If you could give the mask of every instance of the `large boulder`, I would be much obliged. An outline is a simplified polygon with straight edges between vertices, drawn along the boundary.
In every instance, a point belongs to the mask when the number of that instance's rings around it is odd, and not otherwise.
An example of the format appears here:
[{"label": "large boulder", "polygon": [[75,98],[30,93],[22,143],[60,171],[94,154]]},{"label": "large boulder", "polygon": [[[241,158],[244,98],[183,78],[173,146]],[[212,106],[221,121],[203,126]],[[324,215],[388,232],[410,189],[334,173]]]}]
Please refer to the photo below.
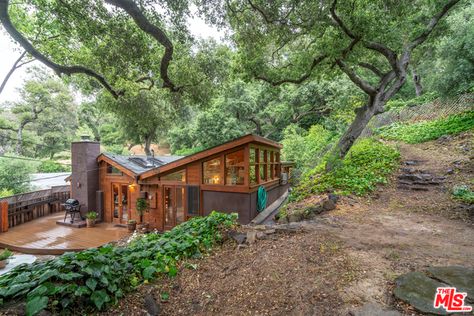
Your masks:
[{"label": "large boulder", "polygon": [[470,304],[474,303],[474,268],[463,267],[459,266],[448,266],[446,267],[432,267],[427,269],[426,273],[418,272],[411,272],[403,275],[396,279],[396,286],[394,290],[394,295],[399,299],[408,303],[418,310],[425,313],[430,313],[438,315],[447,315],[446,311],[442,308],[436,309],[433,306],[436,291],[438,287],[455,287],[458,292],[467,292],[466,304]]},{"label": "large boulder", "polygon": [[399,299],[411,305],[418,310],[425,313],[430,313],[438,315],[447,315],[446,311],[441,308],[436,310],[433,306],[434,299],[437,287],[442,287],[447,285],[426,276],[426,275],[420,272],[411,272],[406,274],[405,274],[396,279],[396,286],[394,290],[394,295]]}]

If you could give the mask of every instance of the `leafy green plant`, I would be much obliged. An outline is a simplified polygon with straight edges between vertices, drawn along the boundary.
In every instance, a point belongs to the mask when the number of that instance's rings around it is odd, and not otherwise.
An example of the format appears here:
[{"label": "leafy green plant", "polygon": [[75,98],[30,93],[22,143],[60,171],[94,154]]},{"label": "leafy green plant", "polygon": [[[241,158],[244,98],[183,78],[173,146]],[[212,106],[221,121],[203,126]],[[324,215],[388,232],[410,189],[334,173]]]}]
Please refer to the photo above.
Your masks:
[{"label": "leafy green plant", "polygon": [[128,219],[128,224],[136,224],[136,220],[131,220],[133,219],[129,220]]},{"label": "leafy green plant", "polygon": [[5,260],[13,256],[13,253],[9,250],[8,249],[4,249],[0,254],[0,261],[1,261]]},{"label": "leafy green plant", "polygon": [[40,164],[37,169],[38,172],[43,173],[66,172],[71,171],[71,167],[59,163],[55,161],[49,160],[45,160],[40,163]]},{"label": "leafy green plant", "polygon": [[395,169],[398,165],[400,156],[398,150],[375,139],[371,138],[361,140],[354,145],[344,160],[340,161],[332,171],[328,172],[325,171],[325,163],[330,157],[329,155],[325,157],[323,162],[316,167],[305,173],[300,183],[292,192],[290,197],[292,201],[300,200],[312,194],[334,191],[340,194],[349,194],[364,195],[374,190],[377,184],[383,183],[387,183],[387,178]]},{"label": "leafy green plant", "polygon": [[89,211],[86,215],[86,218],[89,219],[94,220],[96,219],[98,214],[97,213],[93,211]]},{"label": "leafy green plant", "polygon": [[136,209],[140,217],[140,223],[142,223],[144,214],[149,211],[149,206],[147,200],[144,198],[138,198],[136,201]]},{"label": "leafy green plant", "polygon": [[458,185],[453,188],[452,194],[454,198],[465,203],[470,204],[474,204],[474,191],[473,191],[466,185]]},{"label": "leafy green plant", "polygon": [[444,135],[451,135],[460,133],[474,128],[474,111],[471,111],[454,115],[430,121],[425,121],[414,123],[395,123],[385,127],[378,129],[378,133],[384,138],[390,140],[400,140],[410,144],[420,143],[439,138]]},{"label": "leafy green plant", "polygon": [[26,315],[34,315],[45,309],[53,313],[78,314],[103,310],[108,304],[113,304],[127,292],[131,291],[143,282],[154,279],[160,275],[175,276],[178,272],[177,263],[186,258],[199,258],[208,251],[218,242],[222,240],[224,230],[235,224],[237,215],[213,212],[208,216],[194,218],[177,226],[164,234],[148,234],[135,240],[127,246],[121,247],[110,245],[74,253],[67,253],[52,260],[19,266],[0,278],[0,304],[18,301],[26,301]]}]

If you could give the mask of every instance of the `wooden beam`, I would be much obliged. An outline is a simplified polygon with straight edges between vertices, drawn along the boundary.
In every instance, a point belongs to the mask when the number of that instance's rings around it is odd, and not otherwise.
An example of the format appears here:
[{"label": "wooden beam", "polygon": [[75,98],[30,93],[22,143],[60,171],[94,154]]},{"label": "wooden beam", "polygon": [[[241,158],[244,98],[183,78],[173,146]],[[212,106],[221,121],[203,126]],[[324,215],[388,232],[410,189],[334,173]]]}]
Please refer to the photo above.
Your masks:
[{"label": "wooden beam", "polygon": [[0,232],[7,232],[9,227],[8,218],[8,202],[4,201],[0,202],[1,215],[0,218]]}]

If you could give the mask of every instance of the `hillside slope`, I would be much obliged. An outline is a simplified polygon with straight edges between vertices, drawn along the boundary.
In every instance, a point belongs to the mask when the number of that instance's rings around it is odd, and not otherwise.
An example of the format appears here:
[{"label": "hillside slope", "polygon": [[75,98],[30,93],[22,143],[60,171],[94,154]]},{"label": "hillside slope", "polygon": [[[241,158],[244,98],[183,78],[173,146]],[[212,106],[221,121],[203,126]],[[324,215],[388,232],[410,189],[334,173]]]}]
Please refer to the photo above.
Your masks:
[{"label": "hillside slope", "polygon": [[[109,314],[120,312],[132,315],[146,315],[143,298],[150,295],[158,301],[161,315],[240,315],[244,314],[275,315],[287,314],[294,315],[362,315],[368,310],[376,310],[378,315],[383,310],[391,310],[390,315],[403,314],[418,314],[412,308],[394,299],[392,293],[394,278],[405,272],[424,269],[430,266],[459,265],[470,266],[474,260],[474,231],[472,207],[460,207],[459,203],[451,198],[451,189],[455,184],[472,182],[474,171],[472,132],[453,137],[444,137],[436,141],[413,145],[398,144],[402,157],[400,168],[388,186],[382,186],[369,198],[343,197],[335,210],[325,213],[309,221],[290,224],[291,229],[274,232],[247,246],[238,246],[230,239],[219,251],[207,258],[188,263],[175,279],[163,279],[152,285],[143,287],[139,293],[130,296]],[[189,269],[190,265],[198,269]]]}]

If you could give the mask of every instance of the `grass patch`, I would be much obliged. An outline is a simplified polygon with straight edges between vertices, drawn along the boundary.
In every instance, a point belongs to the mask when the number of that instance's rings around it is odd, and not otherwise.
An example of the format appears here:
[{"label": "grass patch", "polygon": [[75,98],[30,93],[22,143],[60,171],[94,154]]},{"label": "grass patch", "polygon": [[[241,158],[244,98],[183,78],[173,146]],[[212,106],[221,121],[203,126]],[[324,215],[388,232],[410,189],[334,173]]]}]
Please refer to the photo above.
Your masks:
[{"label": "grass patch", "polygon": [[460,186],[455,186],[453,189],[452,194],[455,199],[468,204],[474,204],[474,191],[473,191],[466,185],[458,185]]},{"label": "grass patch", "polygon": [[387,177],[398,167],[400,155],[398,150],[375,139],[369,138],[357,142],[351,149],[345,158],[335,169],[330,172],[325,172],[325,161],[304,175],[300,183],[292,192],[292,201],[300,200],[314,194],[333,191],[339,194],[349,194],[364,195],[374,190],[377,184],[383,183],[387,183]]},{"label": "grass patch", "polygon": [[414,123],[395,123],[385,127],[378,128],[378,133],[384,138],[390,140],[400,140],[410,144],[420,143],[439,138],[444,135],[451,135],[460,133],[474,128],[474,111],[471,111],[454,115],[430,121],[425,121]]},{"label": "grass patch", "polygon": [[93,313],[115,303],[127,292],[131,291],[139,285],[162,275],[173,276],[177,274],[177,262],[186,258],[198,258],[211,249],[222,237],[223,230],[235,224],[236,215],[225,214],[214,212],[206,217],[194,218],[182,224],[163,234],[149,234],[134,241],[125,247],[116,247],[108,245],[75,253],[67,253],[49,261],[20,266],[0,278],[0,305],[26,300],[26,315],[35,315],[46,309],[53,313],[74,314]]}]

